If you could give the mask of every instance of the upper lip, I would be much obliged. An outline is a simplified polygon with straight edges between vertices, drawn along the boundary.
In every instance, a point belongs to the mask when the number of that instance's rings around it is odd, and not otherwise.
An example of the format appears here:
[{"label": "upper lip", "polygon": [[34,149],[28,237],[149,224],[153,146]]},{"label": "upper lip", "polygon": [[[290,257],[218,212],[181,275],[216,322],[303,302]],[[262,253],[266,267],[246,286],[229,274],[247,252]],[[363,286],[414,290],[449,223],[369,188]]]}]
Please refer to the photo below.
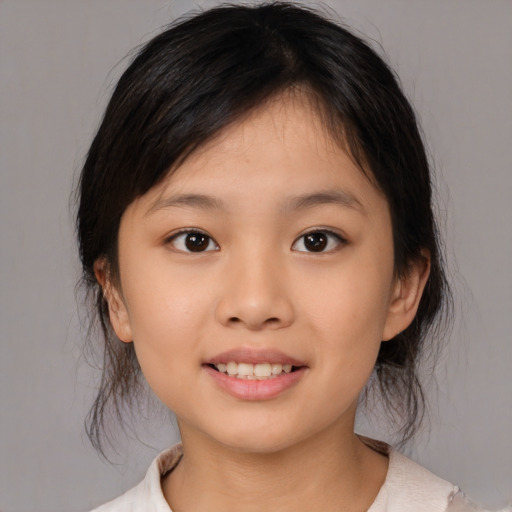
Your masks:
[{"label": "upper lip", "polygon": [[299,367],[306,366],[305,362],[296,359],[278,350],[272,349],[258,349],[242,347],[229,350],[215,356],[205,361],[205,364],[218,364],[231,362],[257,364],[263,363],[280,364],[290,364],[293,366]]}]

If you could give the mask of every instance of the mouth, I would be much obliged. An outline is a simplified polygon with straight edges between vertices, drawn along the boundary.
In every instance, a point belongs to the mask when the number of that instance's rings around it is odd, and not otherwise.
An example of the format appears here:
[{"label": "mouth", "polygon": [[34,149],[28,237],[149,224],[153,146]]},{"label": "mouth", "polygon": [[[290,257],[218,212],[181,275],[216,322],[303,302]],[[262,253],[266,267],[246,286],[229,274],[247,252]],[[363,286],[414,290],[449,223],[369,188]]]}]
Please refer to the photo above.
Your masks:
[{"label": "mouth", "polygon": [[284,353],[274,349],[240,347],[220,354],[203,362],[203,367],[206,372],[213,380],[218,387],[228,394],[238,399],[246,401],[263,401],[277,398],[303,380],[309,369],[305,362],[296,359]]},{"label": "mouth", "polygon": [[281,376],[296,372],[305,366],[288,363],[283,364],[279,363],[263,362],[255,364],[243,362],[230,361],[226,363],[208,363],[207,366],[218,372],[238,379],[247,380],[266,380],[275,379]]}]

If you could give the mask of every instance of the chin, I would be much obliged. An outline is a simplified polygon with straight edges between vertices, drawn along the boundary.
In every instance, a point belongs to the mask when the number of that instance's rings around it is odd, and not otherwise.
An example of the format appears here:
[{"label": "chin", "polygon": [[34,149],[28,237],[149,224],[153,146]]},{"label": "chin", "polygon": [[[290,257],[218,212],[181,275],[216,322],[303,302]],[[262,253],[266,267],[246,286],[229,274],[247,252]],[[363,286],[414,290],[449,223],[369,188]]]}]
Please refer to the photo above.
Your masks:
[{"label": "chin", "polygon": [[275,431],[267,426],[258,428],[246,429],[248,428],[225,431],[215,439],[228,448],[237,452],[267,455],[283,451],[295,444],[297,441],[290,437],[290,430],[280,429]]}]

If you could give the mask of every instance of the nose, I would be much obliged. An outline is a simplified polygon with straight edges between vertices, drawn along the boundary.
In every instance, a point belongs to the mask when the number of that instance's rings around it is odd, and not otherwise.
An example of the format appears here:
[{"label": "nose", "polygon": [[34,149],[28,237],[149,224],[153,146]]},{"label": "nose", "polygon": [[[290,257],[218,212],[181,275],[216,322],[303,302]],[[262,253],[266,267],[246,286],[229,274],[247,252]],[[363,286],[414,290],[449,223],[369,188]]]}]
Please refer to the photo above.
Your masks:
[{"label": "nose", "polygon": [[246,254],[227,264],[228,269],[224,275],[225,279],[222,284],[222,294],[216,306],[216,317],[219,322],[228,327],[242,327],[255,331],[266,329],[278,329],[286,327],[293,323],[295,314],[291,298],[288,291],[286,272],[281,261],[269,254],[259,253],[250,250],[251,254]]}]

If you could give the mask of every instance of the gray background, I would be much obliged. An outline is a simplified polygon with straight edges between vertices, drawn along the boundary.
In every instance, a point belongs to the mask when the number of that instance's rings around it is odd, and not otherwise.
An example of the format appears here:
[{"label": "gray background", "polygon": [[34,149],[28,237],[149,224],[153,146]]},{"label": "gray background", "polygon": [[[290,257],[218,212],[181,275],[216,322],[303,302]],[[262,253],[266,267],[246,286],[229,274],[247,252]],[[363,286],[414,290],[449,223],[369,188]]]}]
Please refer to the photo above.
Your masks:
[{"label": "gray background", "polygon": [[[75,253],[69,199],[72,185],[116,77],[124,69],[126,52],[155,34],[162,25],[192,7],[217,3],[155,0],[0,0],[0,259],[1,263],[0,344],[0,511],[82,511],[115,496],[138,481],[156,452],[176,439],[176,432],[165,413],[155,414],[151,429],[140,428],[142,442],[123,439],[115,465],[103,462],[89,445],[82,426],[99,375],[80,358],[84,333],[80,331],[74,289],[79,269]],[[512,200],[512,1],[501,0],[333,0],[325,2],[356,28],[382,44],[421,117],[435,167],[442,224],[448,247],[448,258],[456,294],[456,324],[448,347],[437,369],[438,392],[432,391],[432,428],[407,452],[438,474],[462,486],[472,497],[493,507],[512,499]]]}]

